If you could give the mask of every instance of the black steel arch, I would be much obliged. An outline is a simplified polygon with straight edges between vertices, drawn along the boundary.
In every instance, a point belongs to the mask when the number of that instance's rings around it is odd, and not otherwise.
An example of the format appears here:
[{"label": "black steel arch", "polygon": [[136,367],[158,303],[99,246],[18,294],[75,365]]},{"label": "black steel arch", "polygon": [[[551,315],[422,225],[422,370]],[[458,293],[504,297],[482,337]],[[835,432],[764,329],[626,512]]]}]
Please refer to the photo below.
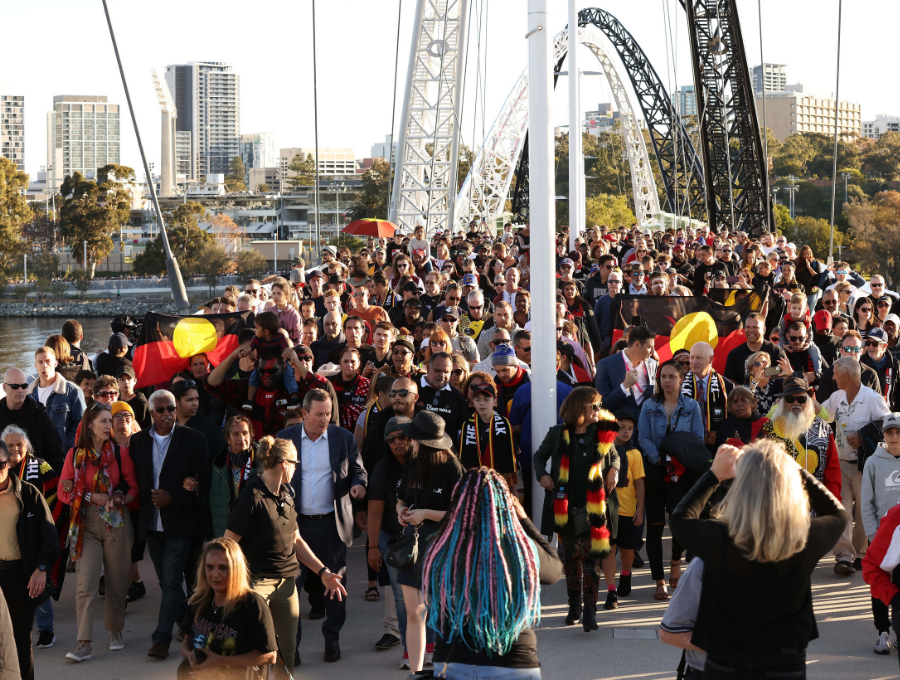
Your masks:
[{"label": "black steel arch", "polygon": [[[701,160],[682,125],[671,99],[654,68],[634,38],[614,16],[600,8],[589,8],[579,12],[579,25],[594,25],[604,33],[613,45],[626,68],[648,128],[654,152],[659,166],[670,211],[676,214],[681,212],[679,204],[684,205],[686,192],[691,214],[700,219],[706,218],[706,192],[704,186],[704,174]],[[516,175],[516,184],[512,200],[512,212],[519,219],[527,218],[527,177],[528,159],[526,138]],[[679,128],[679,152],[676,157],[675,125]],[[563,59],[554,68],[559,72]]]},{"label": "black steel arch", "polygon": [[712,230],[741,229],[753,237],[774,227],[775,221],[768,198],[768,163],[763,147],[736,4],[733,0],[690,0],[687,4],[681,0],[686,10],[690,35],[703,161],[709,210],[708,223]]}]

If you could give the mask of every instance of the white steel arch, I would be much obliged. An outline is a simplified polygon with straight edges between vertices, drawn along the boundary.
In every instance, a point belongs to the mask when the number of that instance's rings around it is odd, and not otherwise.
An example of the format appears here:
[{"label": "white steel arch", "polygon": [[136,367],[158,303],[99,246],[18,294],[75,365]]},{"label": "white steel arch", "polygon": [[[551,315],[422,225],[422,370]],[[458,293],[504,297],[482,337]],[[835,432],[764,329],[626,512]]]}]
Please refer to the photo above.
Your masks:
[{"label": "white steel arch", "polygon": [[[528,127],[528,77],[526,69],[516,82],[494,122],[477,154],[469,174],[459,192],[456,203],[456,229],[465,229],[470,220],[497,216],[503,212],[516,166],[521,153]],[[579,39],[598,59],[610,84],[620,115],[623,135],[631,173],[636,217],[641,224],[646,224],[660,211],[655,183],[643,137],[627,92],[612,62],[603,47],[601,32],[592,25],[579,28]],[[568,52],[568,31],[564,30],[555,36],[553,62],[558,63]]]}]

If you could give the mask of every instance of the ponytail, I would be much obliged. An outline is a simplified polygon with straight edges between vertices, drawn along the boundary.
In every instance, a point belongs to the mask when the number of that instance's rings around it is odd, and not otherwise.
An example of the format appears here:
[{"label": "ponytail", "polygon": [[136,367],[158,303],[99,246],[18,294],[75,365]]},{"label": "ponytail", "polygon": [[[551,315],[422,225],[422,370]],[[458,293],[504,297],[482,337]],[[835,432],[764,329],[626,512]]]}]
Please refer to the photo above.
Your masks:
[{"label": "ponytail", "polygon": [[256,457],[265,470],[271,469],[285,461],[297,459],[297,453],[295,445],[289,440],[275,438],[269,435],[262,438],[259,442]]}]

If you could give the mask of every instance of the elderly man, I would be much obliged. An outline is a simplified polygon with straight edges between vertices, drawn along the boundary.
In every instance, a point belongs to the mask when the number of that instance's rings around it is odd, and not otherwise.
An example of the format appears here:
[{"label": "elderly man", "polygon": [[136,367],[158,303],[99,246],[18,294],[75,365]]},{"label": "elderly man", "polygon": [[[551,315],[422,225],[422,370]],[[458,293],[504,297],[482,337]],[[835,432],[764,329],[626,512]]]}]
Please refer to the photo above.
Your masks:
[{"label": "elderly man", "polygon": [[479,351],[474,341],[466,335],[462,335],[458,333],[458,327],[460,316],[460,311],[458,307],[446,307],[444,310],[440,319],[440,325],[443,331],[449,336],[453,352],[461,354],[468,362],[470,367],[475,365],[480,359]]},{"label": "elderly man", "polygon": [[513,267],[506,271],[505,285],[503,290],[494,298],[494,304],[497,305],[503,301],[511,305],[515,303],[515,296],[519,289],[519,285],[521,274],[517,268]]},{"label": "elderly man", "polygon": [[314,358],[314,369],[318,369],[322,365],[327,362],[328,357],[332,350],[346,343],[346,336],[341,332],[342,320],[342,316],[340,312],[330,312],[325,315],[322,323],[324,335],[310,345]]},{"label": "elderly man", "polygon": [[[847,330],[840,340],[837,358],[848,357],[858,362],[861,360],[864,351],[862,338],[857,330]],[[823,371],[817,389],[817,399],[822,402],[829,398],[837,389],[834,378],[834,367],[833,365]],[[879,392],[880,383],[878,374],[869,365],[861,364],[861,381],[863,385]]]},{"label": "elderly man", "polygon": [[28,386],[27,395],[44,405],[52,420],[66,451],[75,444],[75,434],[86,407],[84,396],[80,389],[56,371],[57,363],[56,353],[52,348],[44,346],[37,349],[35,353],[35,367],[39,376]]},{"label": "elderly man", "polygon": [[459,326],[462,332],[469,337],[477,344],[483,331],[490,327],[493,319],[492,315],[486,310],[484,294],[479,290],[474,290],[469,292],[466,298],[467,304],[467,309],[460,317]]},{"label": "elderly man", "polygon": [[715,447],[716,433],[719,426],[727,417],[727,395],[735,385],[732,381],[719,374],[712,368],[713,352],[712,346],[705,342],[696,342],[690,350],[690,370],[685,376],[682,387],[682,393],[698,402],[702,414],[705,433],[705,443],[710,447]]},{"label": "elderly man", "polygon": [[758,437],[780,441],[799,464],[818,479],[838,498],[841,494],[841,471],[834,437],[828,424],[817,415],[812,395],[812,390],[804,379],[791,376],[784,381],[782,392],[776,396],[778,400],[772,409],[770,418],[762,420],[762,427],[751,436],[751,440]]},{"label": "elderly man", "polygon": [[510,338],[514,338],[516,332],[523,329],[516,324],[513,318],[513,310],[512,305],[506,302],[501,302],[496,305],[493,316],[493,325],[488,324],[480,336],[477,345],[480,357],[487,356],[491,351],[489,344],[491,337],[490,332],[499,328],[505,330],[509,333]]},{"label": "elderly man", "polygon": [[900,365],[895,357],[887,351],[888,345],[888,335],[884,329],[875,327],[869,330],[865,343],[866,353],[860,360],[861,364],[871,367],[876,373],[879,379],[879,391],[892,411],[900,411],[900,389],[897,384]]},{"label": "elderly man", "polygon": [[[497,376],[492,363],[494,351],[499,345],[511,345],[512,338],[506,330],[494,328],[491,334],[491,340],[489,344],[489,352],[486,357],[472,368],[472,372],[485,372],[493,377]],[[530,366],[526,363],[517,359],[519,367],[523,368],[530,376]]]},{"label": "elderly man", "polygon": [[5,396],[0,402],[0,431],[13,424],[26,432],[34,448],[35,455],[44,459],[56,470],[62,470],[65,452],[59,432],[50,415],[42,403],[27,396],[29,386],[24,372],[17,368],[11,368],[4,373],[3,388]]},{"label": "elderly man", "polygon": [[[840,460],[841,476],[841,499],[849,518],[853,517],[853,504],[861,502],[861,486],[862,474],[858,466],[858,450],[862,442],[858,431],[870,422],[881,419],[891,412],[882,396],[873,390],[860,384],[860,362],[849,357],[843,357],[834,364],[834,378],[838,389],[818,408],[820,417],[835,424],[836,440]],[[861,509],[855,513],[857,520],[851,536],[851,518],[834,550],[836,560],[835,573],[839,575],[851,575],[861,569],[861,563],[868,544],[861,518]]]}]

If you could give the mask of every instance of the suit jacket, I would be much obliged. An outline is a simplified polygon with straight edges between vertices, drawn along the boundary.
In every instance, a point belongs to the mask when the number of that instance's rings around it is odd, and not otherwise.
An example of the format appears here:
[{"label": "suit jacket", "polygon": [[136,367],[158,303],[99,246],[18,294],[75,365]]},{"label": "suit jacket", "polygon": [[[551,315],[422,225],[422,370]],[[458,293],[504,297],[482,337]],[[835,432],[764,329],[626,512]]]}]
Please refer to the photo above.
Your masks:
[{"label": "suit jacket", "polygon": [[[640,409],[632,393],[626,394],[621,387],[625,377],[626,369],[623,353],[617,353],[598,361],[595,381],[595,389],[601,394],[603,407],[613,413],[622,408],[628,408],[637,413]],[[649,382],[647,392],[644,396],[644,400],[651,398],[654,394],[658,365],[658,361],[652,358],[648,358],[645,363],[648,372]]]},{"label": "suit jacket", "polygon": [[[334,505],[337,528],[341,540],[349,547],[353,541],[354,514],[349,490],[355,485],[367,486],[367,474],[354,435],[350,432],[338,426],[329,425],[327,433],[333,484]],[[277,438],[292,441],[297,449],[298,462],[291,485],[295,493],[294,503],[299,512],[301,505],[301,485],[302,466],[301,443],[304,425],[298,424],[278,432]]]},{"label": "suit jacket", "polygon": [[[163,529],[167,537],[178,539],[188,538],[195,539],[204,537],[211,523],[208,502],[208,497],[211,481],[211,464],[206,437],[200,432],[176,423],[159,478],[159,488],[168,492],[172,498],[171,504],[159,510]],[[139,432],[131,437],[129,450],[134,462],[140,493],[140,537],[144,539],[149,528],[153,509],[150,492],[154,489],[153,460],[153,440],[150,434],[150,428]],[[185,477],[199,477],[200,487],[199,494],[184,489],[183,484]]]}]

